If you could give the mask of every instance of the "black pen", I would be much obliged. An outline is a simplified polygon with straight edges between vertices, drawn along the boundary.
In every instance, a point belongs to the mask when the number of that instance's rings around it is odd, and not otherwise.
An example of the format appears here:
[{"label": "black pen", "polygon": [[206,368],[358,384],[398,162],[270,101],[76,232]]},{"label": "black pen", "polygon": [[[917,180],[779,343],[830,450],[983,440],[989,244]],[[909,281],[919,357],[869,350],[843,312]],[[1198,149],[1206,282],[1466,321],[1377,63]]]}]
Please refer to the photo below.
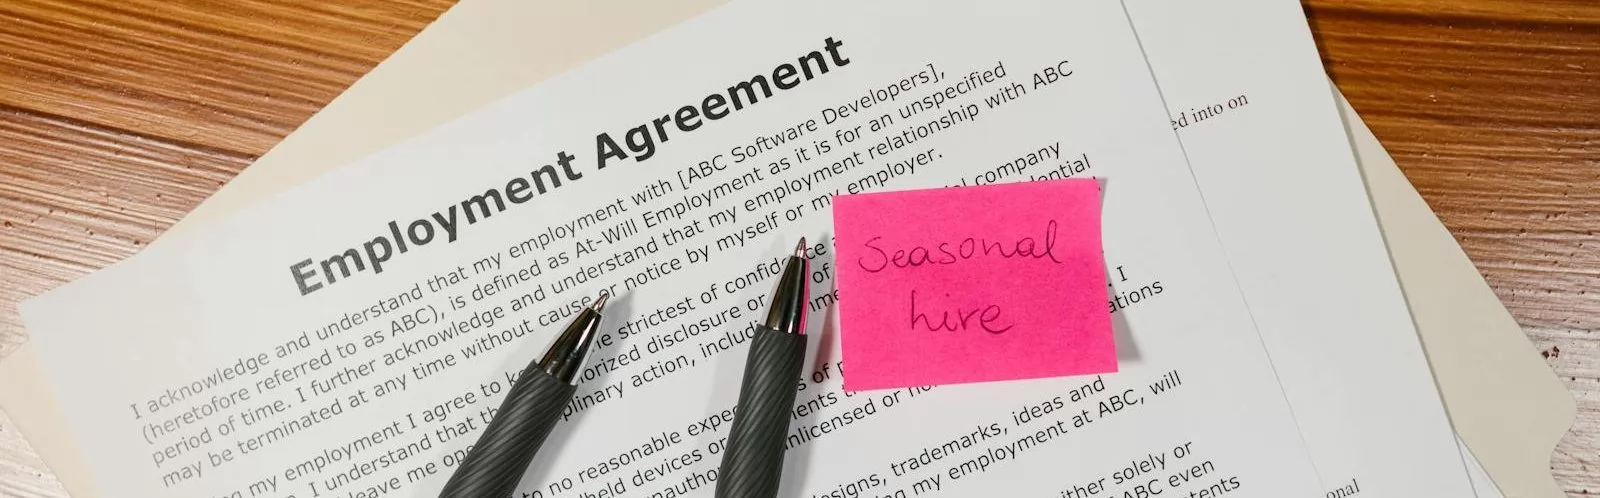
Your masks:
[{"label": "black pen", "polygon": [[443,498],[463,498],[506,497],[511,495],[540,447],[552,430],[575,390],[576,379],[584,367],[586,358],[598,332],[602,316],[601,311],[610,296],[603,290],[594,302],[581,311],[549,347],[543,357],[527,366],[507,394],[499,409],[439,495]]},{"label": "black pen", "polygon": [[782,471],[786,434],[796,395],[796,383],[802,369],[806,347],[805,330],[805,307],[808,296],[808,264],[804,254],[806,243],[802,237],[793,255],[788,260],[773,292],[765,323],[757,328],[751,341],[740,390],[736,414],[727,439],[727,446],[718,475],[715,496],[719,498],[770,498],[777,495]]}]

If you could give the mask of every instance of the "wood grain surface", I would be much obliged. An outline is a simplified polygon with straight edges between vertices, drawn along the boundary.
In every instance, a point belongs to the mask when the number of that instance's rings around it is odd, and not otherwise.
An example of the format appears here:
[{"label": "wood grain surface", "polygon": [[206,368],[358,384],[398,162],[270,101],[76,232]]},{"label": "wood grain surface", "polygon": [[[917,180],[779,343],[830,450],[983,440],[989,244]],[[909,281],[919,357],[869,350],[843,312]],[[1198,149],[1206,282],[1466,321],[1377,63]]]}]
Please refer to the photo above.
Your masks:
[{"label": "wood grain surface", "polygon": [[[232,0],[5,0],[0,9],[0,356],[25,339],[15,310],[18,301],[129,256],[154,238],[448,7],[448,0]],[[1559,479],[1574,497],[1600,492],[1600,219],[1600,4],[1587,0],[1310,0],[1307,9],[1326,64],[1337,83],[1458,240],[1579,400],[1579,421],[1550,462]],[[64,497],[59,486],[4,416],[0,414],[0,497]]]}]

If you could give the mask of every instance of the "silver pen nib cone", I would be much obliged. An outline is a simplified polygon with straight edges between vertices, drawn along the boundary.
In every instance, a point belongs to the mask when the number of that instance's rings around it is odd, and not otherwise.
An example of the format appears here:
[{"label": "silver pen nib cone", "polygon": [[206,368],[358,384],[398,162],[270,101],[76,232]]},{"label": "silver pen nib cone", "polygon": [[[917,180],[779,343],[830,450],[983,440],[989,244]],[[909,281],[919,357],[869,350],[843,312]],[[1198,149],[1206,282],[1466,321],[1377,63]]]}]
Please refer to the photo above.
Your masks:
[{"label": "silver pen nib cone", "polygon": [[808,262],[803,254],[807,243],[802,237],[794,255],[787,260],[773,292],[764,324],[767,327],[784,333],[802,335],[805,331],[806,303],[809,298],[808,281]]},{"label": "silver pen nib cone", "polygon": [[580,311],[574,319],[551,344],[543,357],[532,367],[543,371],[561,381],[574,385],[585,364],[592,345],[598,335],[602,316],[600,311],[609,297],[609,293],[602,291],[594,303]]}]

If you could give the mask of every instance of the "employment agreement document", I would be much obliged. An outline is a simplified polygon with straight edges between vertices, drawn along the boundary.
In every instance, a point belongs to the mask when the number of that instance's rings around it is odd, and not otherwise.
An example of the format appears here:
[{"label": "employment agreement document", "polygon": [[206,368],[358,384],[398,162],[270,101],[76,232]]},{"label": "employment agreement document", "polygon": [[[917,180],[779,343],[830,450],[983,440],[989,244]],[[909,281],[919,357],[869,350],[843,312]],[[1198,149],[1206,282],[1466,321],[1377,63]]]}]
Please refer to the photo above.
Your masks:
[{"label": "employment agreement document", "polygon": [[1169,109],[1171,126],[1179,135],[1216,228],[1326,487],[1327,496],[1424,497],[1473,497],[1474,489],[1390,260],[1348,138],[1299,3],[1291,0],[1178,1],[1128,0],[1128,9]]},{"label": "employment agreement document", "polygon": [[[24,312],[99,488],[133,496],[431,496],[444,483],[521,367],[543,350],[558,327],[602,289],[614,293],[608,323],[562,421],[521,485],[520,496],[711,496],[749,336],[780,259],[802,235],[814,241],[811,345],[787,440],[784,496],[1316,496],[1321,490],[1277,382],[1235,286],[1120,3],[809,2],[803,3],[736,2],[280,195],[187,240],[162,246],[26,304]],[[1118,334],[1119,373],[1096,376],[854,392],[842,392],[836,302],[829,222],[832,197],[867,191],[1093,176],[1102,184],[1109,298]]]}]

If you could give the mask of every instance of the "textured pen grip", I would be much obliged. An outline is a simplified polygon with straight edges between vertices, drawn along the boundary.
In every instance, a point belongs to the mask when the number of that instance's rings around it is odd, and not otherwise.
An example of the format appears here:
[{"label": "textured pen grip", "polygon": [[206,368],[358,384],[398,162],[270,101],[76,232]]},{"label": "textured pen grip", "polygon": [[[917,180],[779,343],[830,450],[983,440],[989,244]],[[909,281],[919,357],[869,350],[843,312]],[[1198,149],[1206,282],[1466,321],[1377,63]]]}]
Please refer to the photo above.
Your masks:
[{"label": "textured pen grip", "polygon": [[783,463],[785,440],[796,394],[796,382],[800,374],[806,345],[805,336],[785,333],[759,326],[750,347],[740,392],[737,411],[728,436],[727,446],[717,478],[716,498],[769,498],[777,495]]},{"label": "textured pen grip", "polygon": [[500,498],[510,496],[526,471],[529,464],[559,418],[565,405],[572,397],[575,387],[535,368],[529,368],[522,373],[522,378],[511,388],[502,404],[469,453],[454,473],[439,496],[443,498]]}]

